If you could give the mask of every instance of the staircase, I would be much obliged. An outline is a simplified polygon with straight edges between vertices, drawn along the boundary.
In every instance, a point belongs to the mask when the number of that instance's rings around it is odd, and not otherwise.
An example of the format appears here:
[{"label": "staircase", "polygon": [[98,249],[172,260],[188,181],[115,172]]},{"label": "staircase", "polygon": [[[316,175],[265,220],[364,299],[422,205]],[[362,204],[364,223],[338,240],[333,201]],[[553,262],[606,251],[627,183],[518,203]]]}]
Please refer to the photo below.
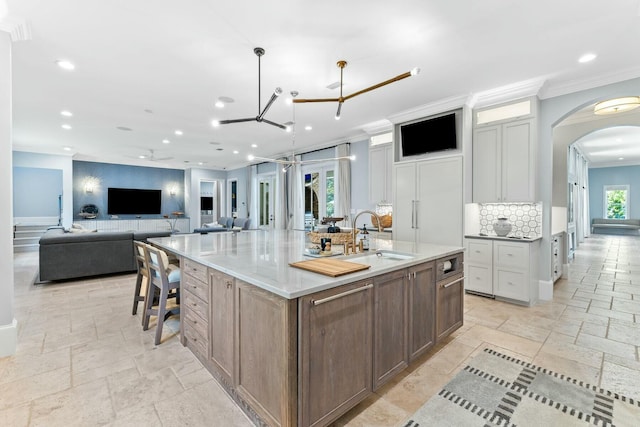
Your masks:
[{"label": "staircase", "polygon": [[13,243],[14,253],[20,252],[37,251],[39,247],[39,240],[40,238],[48,228],[54,225],[40,225],[16,224],[14,227],[14,233]]}]

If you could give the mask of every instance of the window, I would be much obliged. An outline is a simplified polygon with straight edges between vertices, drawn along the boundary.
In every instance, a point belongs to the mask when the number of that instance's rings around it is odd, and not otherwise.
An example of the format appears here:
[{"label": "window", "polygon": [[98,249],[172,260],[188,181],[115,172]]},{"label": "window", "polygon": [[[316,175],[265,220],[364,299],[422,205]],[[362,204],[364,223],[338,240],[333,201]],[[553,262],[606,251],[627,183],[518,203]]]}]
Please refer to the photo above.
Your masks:
[{"label": "window", "polygon": [[628,203],[629,197],[629,185],[606,185],[604,188],[604,202],[605,218],[612,219],[628,219],[629,217]]},{"label": "window", "polygon": [[232,214],[238,213],[237,212],[237,182],[238,181],[234,180],[230,182],[231,192],[230,190],[231,204],[231,210]]}]

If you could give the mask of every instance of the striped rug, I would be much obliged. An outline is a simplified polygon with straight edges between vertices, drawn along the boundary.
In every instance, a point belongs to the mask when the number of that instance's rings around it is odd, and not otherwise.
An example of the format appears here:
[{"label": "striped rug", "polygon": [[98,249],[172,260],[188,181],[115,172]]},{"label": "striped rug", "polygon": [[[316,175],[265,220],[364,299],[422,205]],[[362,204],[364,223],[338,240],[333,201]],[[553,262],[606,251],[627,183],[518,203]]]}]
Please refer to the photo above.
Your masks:
[{"label": "striped rug", "polygon": [[405,427],[461,426],[467,427],[518,426],[640,426],[640,403],[636,400],[596,387],[486,348],[483,353],[479,354],[438,393],[428,401],[406,422]]}]

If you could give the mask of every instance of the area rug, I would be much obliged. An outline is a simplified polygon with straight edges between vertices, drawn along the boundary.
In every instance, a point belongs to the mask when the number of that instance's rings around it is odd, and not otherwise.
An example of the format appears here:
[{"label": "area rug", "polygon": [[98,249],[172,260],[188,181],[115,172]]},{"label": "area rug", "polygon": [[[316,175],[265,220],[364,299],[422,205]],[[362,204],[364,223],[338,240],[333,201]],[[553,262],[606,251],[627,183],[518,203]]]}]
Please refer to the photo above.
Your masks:
[{"label": "area rug", "polygon": [[485,350],[470,361],[468,365],[416,412],[404,426],[408,427],[461,426],[505,426],[640,426],[640,403],[636,400],[579,381],[489,349]]}]

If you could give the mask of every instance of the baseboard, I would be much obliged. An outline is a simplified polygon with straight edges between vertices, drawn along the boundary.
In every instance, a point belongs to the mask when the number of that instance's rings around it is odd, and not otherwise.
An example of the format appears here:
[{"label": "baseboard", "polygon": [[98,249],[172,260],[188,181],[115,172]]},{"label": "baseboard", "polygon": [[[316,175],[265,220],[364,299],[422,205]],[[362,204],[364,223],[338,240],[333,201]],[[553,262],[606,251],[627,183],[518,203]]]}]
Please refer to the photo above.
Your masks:
[{"label": "baseboard", "polygon": [[566,279],[570,278],[569,277],[569,268],[570,264],[563,264],[562,267],[562,273],[561,278]]},{"label": "baseboard", "polygon": [[17,320],[13,318],[13,322],[11,324],[5,325],[0,326],[0,358],[13,355],[16,351],[17,343]]},{"label": "baseboard", "polygon": [[539,300],[548,301],[553,299],[553,281],[549,281],[539,280]]}]

